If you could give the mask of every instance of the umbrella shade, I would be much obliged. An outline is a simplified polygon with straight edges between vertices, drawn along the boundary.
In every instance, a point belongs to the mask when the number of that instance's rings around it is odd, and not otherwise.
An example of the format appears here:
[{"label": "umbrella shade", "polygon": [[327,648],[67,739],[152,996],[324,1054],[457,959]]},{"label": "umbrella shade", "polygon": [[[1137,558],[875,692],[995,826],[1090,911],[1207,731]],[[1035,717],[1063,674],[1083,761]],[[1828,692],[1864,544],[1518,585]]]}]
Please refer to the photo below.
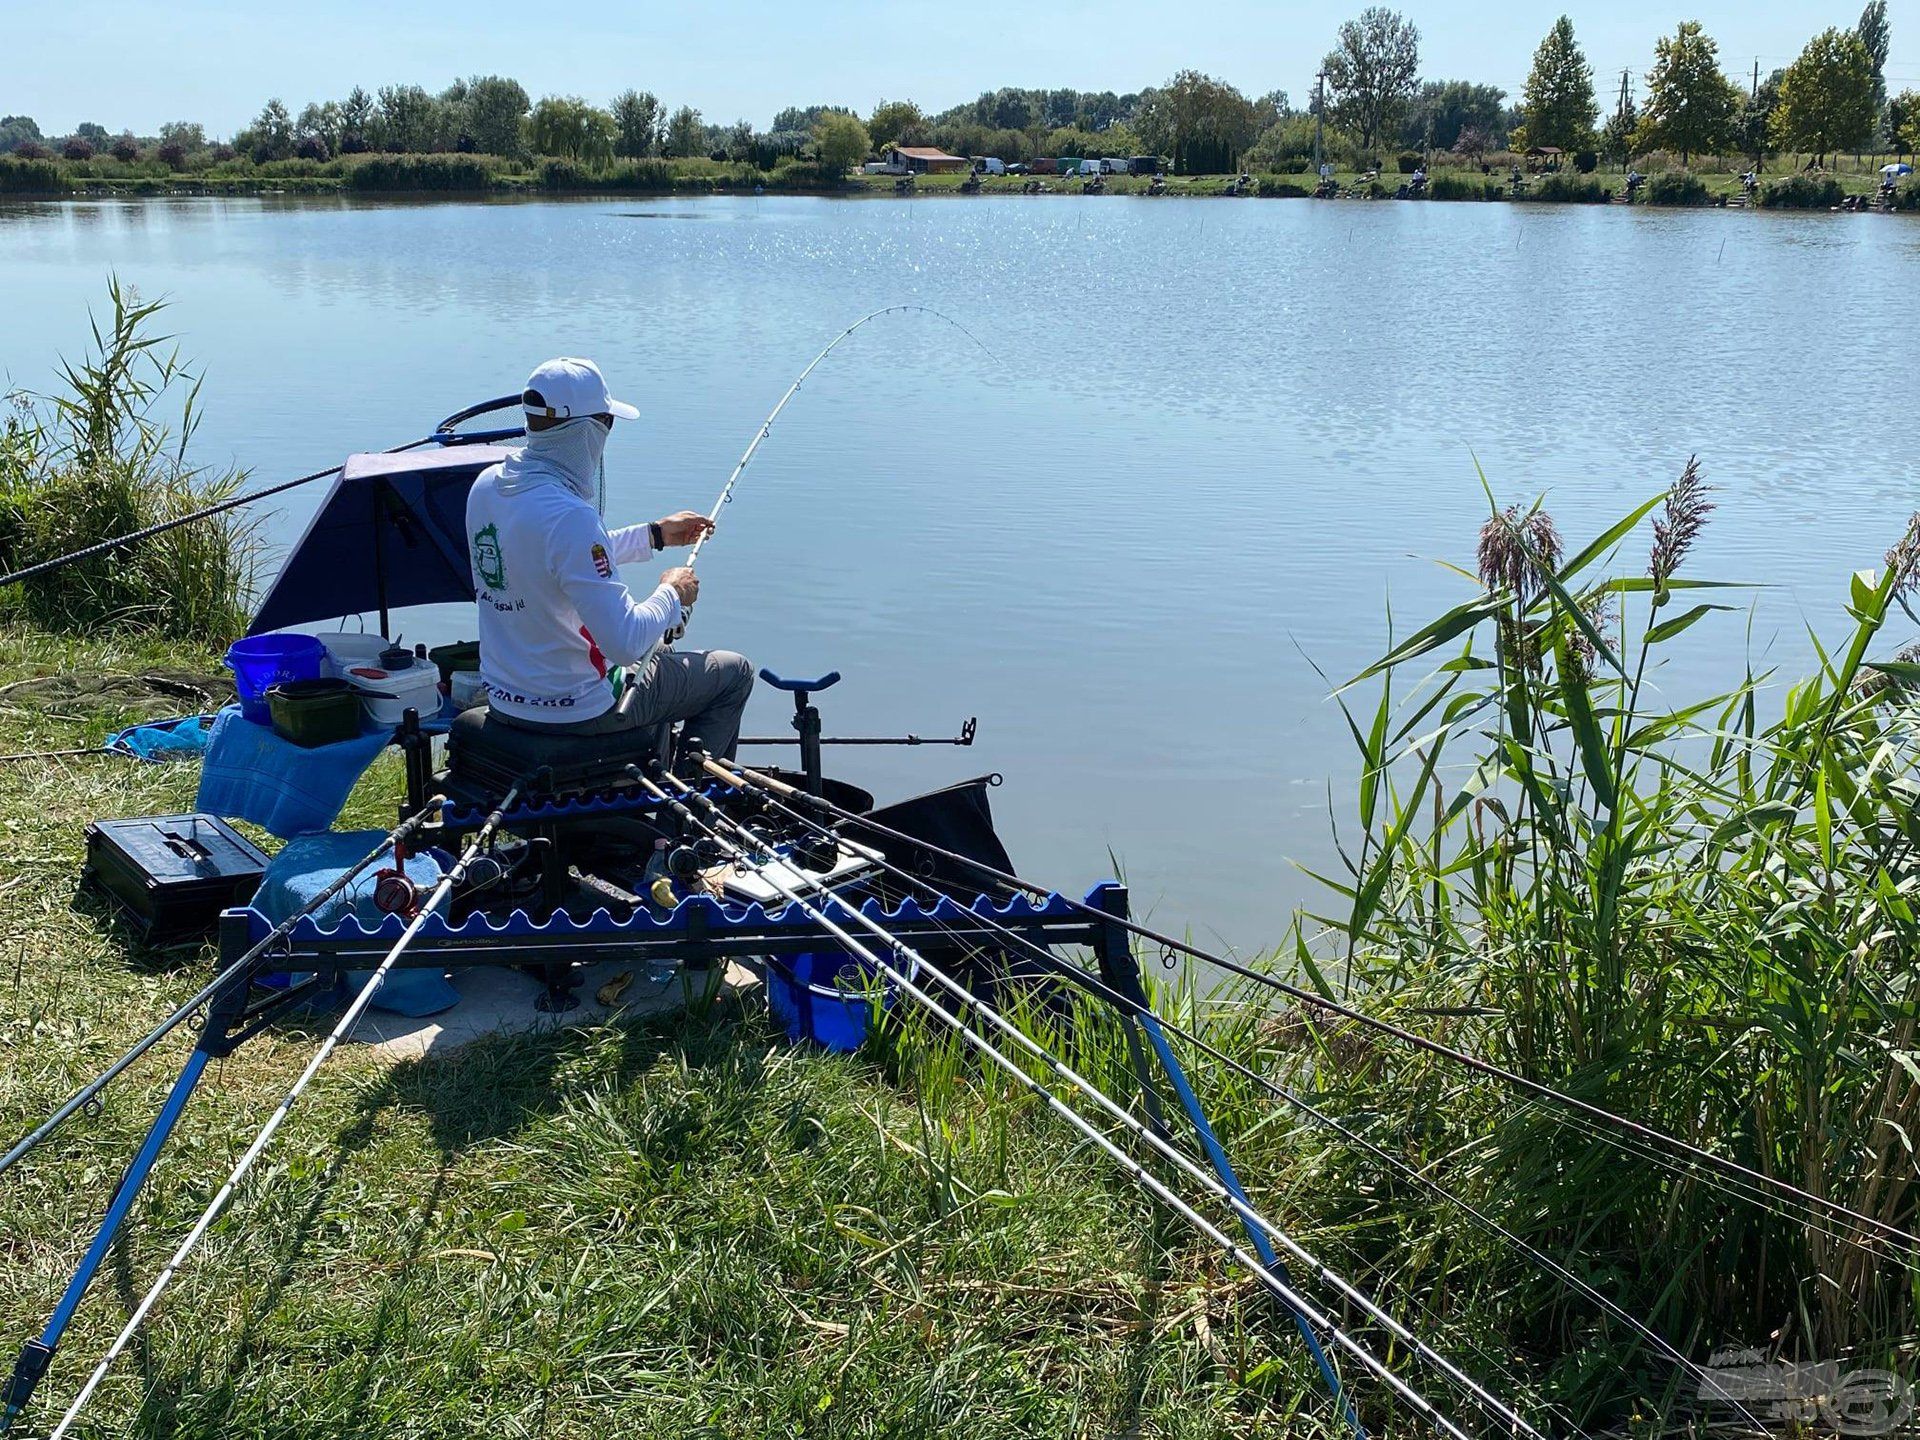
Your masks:
[{"label": "umbrella shade", "polygon": [[466,496],[476,475],[508,454],[495,446],[462,445],[415,453],[352,455],[321,506],[294,547],[248,628],[251,634],[371,612],[435,603],[471,601],[474,595],[465,525]]},{"label": "umbrella shade", "polygon": [[1881,166],[1881,174],[1901,176],[1912,174],[1913,168],[1911,164],[1904,162],[1897,162]]}]

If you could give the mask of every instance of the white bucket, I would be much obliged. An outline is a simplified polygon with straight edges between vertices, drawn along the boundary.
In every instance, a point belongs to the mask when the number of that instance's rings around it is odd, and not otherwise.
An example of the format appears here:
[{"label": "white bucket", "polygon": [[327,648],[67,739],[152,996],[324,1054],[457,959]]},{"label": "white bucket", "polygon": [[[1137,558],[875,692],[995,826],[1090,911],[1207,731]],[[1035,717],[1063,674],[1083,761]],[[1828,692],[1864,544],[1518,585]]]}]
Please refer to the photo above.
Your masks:
[{"label": "white bucket", "polygon": [[388,671],[373,665],[355,665],[342,675],[360,694],[363,711],[371,722],[382,725],[400,725],[408,708],[416,709],[424,720],[437,715],[440,709],[437,666],[421,661],[404,669]]},{"label": "white bucket", "polygon": [[388,640],[375,633],[352,631],[319,632],[314,636],[321,642],[327,653],[329,676],[346,679],[348,670],[355,667],[378,667],[379,656],[391,646]]},{"label": "white bucket", "polygon": [[455,671],[450,674],[449,689],[450,697],[455,707],[463,711],[483,702],[486,698],[486,691],[479,671]]}]

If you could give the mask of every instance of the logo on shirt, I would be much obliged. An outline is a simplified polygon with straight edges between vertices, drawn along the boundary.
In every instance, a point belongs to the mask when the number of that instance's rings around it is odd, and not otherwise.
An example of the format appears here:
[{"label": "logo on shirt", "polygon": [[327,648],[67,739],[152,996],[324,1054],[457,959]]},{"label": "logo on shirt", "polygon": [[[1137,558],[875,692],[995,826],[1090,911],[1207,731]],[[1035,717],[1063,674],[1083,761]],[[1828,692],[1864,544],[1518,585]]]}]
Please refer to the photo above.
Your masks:
[{"label": "logo on shirt", "polygon": [[490,589],[506,589],[507,581],[496,526],[490,523],[473,536],[473,550],[475,567],[483,584]]},{"label": "logo on shirt", "polygon": [[591,556],[595,570],[603,578],[610,578],[612,574],[612,565],[606,548],[601,543],[594,543],[591,548]]}]

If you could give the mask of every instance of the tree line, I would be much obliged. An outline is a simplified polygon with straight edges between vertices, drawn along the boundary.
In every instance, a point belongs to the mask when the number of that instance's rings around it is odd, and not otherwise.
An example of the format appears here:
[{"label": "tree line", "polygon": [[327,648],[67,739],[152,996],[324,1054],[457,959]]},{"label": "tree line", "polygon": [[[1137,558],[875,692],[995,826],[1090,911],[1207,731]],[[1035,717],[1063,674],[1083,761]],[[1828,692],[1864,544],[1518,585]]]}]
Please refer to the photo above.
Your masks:
[{"label": "tree line", "polygon": [[1815,158],[1867,148],[1905,153],[1920,149],[1920,92],[1888,96],[1884,76],[1890,38],[1886,0],[1869,0],[1856,25],[1816,34],[1794,62],[1744,89],[1723,71],[1716,42],[1694,20],[1657,39],[1641,98],[1622,92],[1604,107],[1570,17],[1562,16],[1541,40],[1517,101],[1496,85],[1420,77],[1420,31],[1401,12],[1375,5],[1339,26],[1312,95],[1298,107],[1279,89],[1254,98],[1226,82],[1190,69],[1137,93],[1005,87],[931,115],[910,99],[883,99],[864,116],[846,105],[789,106],[764,130],[745,120],[712,124],[692,105],[670,108],[651,92],[628,88],[603,107],[569,94],[531,98],[519,82],[497,75],[471,76],[435,93],[416,85],[395,85],[305,104],[297,113],[276,97],[228,141],[211,141],[197,122],[173,122],[148,138],[84,123],[70,136],[48,138],[28,116],[0,116],[0,152],[35,158],[152,160],[177,170],[228,160],[326,159],[363,152],[468,152],[509,157],[549,156],[597,166],[619,158],[712,158],[769,168],[804,159],[841,173],[894,145],[929,145],[960,155],[1020,159],[1152,154],[1183,175],[1242,168],[1300,170],[1316,158],[1349,165],[1376,164],[1387,147],[1482,161],[1490,152],[1553,148],[1588,161],[1671,151],[1685,164],[1697,155],[1803,153]]}]

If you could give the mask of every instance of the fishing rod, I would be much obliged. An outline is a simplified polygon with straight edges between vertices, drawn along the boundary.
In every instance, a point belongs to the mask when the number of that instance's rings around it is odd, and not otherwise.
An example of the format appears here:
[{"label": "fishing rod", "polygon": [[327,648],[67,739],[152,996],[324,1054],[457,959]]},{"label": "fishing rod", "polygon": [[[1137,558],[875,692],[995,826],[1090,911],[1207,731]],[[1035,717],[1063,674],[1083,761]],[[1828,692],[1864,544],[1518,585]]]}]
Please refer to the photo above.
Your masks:
[{"label": "fishing rod", "polygon": [[[186,1236],[154,1280],[47,1439],[63,1440],[114,1362],[130,1342],[165,1289],[206,1234],[272,1140],[302,1094],[332,1053],[353,1031],[404,951],[417,937],[501,826],[527,782],[524,778],[513,784],[424,902],[277,1106]],[[19,1411],[9,1406],[8,1421]],[[206,1054],[196,1050],[196,1059]]]},{"label": "fishing rod", "polygon": [[273,927],[264,938],[217,975],[115,1061],[104,1072],[77,1091],[44,1122],[0,1158],[1,1175],[54,1134],[74,1114],[93,1105],[100,1093],[158,1042],[205,1007],[226,986],[289,934],[297,923],[340,894],[360,874],[396,846],[402,845],[445,798],[438,795],[394,829],[369,853],[292,914]]},{"label": "fishing rod", "polygon": [[[716,529],[720,512],[730,503],[738,481],[788,404],[793,400],[812,373],[844,341],[871,322],[883,316],[899,313],[920,313],[939,319],[964,335],[999,365],[998,356],[963,324],[933,307],[911,301],[882,307],[866,314],[841,331],[809,361],[768,413],[731,470],[712,507],[706,514],[707,529],[697,538],[684,561],[684,568],[693,569],[704,546]],[[692,605],[685,605],[678,625],[654,649],[679,638],[685,631]],[[651,650],[630,668],[637,675],[653,654]],[[622,697],[622,709],[630,707],[633,690],[630,686]]]},{"label": "fishing rod", "polygon": [[[1232,1209],[1258,1247],[1262,1232],[1344,1297],[1493,1415],[1534,1440],[1544,1440],[1539,1431],[1385,1310],[1253,1207],[1236,1180],[1229,1184],[1233,1169],[1190,1093],[1181,1094],[1217,1173],[1208,1174],[1153,1127],[1143,1125],[1100,1088],[1059,1059],[993,1007],[917,951],[892,936],[878,920],[830,893],[825,898],[852,922],[885,941],[961,1003],[1048,1067],[1054,1076],[1095,1103],[1185,1175]],[[710,799],[670,774],[666,780],[707,817],[705,828],[718,839],[721,825],[752,849],[771,849],[764,837],[722,813]],[[1177,1060],[1166,1066],[1177,1090],[1185,1086]],[[1262,1262],[1285,1278],[1276,1257],[1263,1252]],[[878,856],[880,866],[911,879],[905,871]],[[1153,1012],[1137,1007],[1137,1013],[1151,1028]]]},{"label": "fishing rod", "polygon": [[[854,935],[780,878],[775,867],[765,865],[644,775],[639,783],[686,823],[703,830],[739,863],[751,867],[780,895],[839,944],[884,975],[967,1044],[1010,1075],[1116,1163],[1132,1179],[1251,1273],[1295,1316],[1297,1324],[1325,1334],[1453,1440],[1468,1440],[1465,1432],[1282,1279],[1278,1265],[1249,1252],[1116,1145],[1110,1135],[1093,1124],[913,981],[912,975],[940,973],[916,951],[882,929],[886,951],[907,962],[910,974],[887,962],[876,947]],[[1337,1376],[1321,1355],[1323,1371],[1358,1440],[1366,1436]],[[829,893],[824,899],[852,917],[854,908]],[[1151,1134],[1140,1122],[1120,1111],[1137,1134]],[[704,799],[674,777],[686,798]],[[1091,1097],[1098,1089],[1082,1080],[1076,1087]],[[974,997],[984,1016],[998,1015]],[[754,838],[754,849],[764,851],[764,842]]]},{"label": "fishing rod", "polygon": [[[1476,1056],[1143,925],[1127,917],[1109,917],[1084,901],[1061,895],[1062,902],[1085,913],[1111,919],[1136,936],[1158,945],[1166,952],[1184,954],[1274,990],[1310,1008],[1332,1014],[1560,1106],[1654,1146],[1663,1147],[1752,1186],[1772,1192],[1811,1213],[1824,1212],[1845,1223],[1857,1234],[1856,1245],[1869,1238],[1920,1255],[1920,1237],[1895,1225],[1703,1149],[1667,1132],[1609,1111]],[[881,835],[916,846],[940,858],[968,867],[1014,892],[1044,897],[1054,892],[970,857],[907,834],[734,762],[706,760],[707,771],[727,781],[739,777]]]},{"label": "fishing rod", "polygon": [[[1149,1005],[1111,985],[1099,974],[1067,961],[996,915],[970,906],[967,916],[1064,978],[1091,991],[1145,1024],[1149,1022],[1343,1138],[1347,1143],[1464,1212],[1468,1217],[1634,1332],[1667,1359],[1702,1382],[1718,1384],[1718,1378],[1613,1299],[1536,1246],[1427,1174],[1294,1092],[1218,1048],[1197,1033],[1165,1017]],[[765,799],[772,808],[824,838],[840,839],[830,827],[770,794]],[[926,880],[875,851],[869,856],[878,866],[916,890],[925,888]],[[1757,1431],[1765,1427],[1735,1396],[1729,1401]],[[959,940],[959,932],[951,923],[941,922],[941,928]]]}]

